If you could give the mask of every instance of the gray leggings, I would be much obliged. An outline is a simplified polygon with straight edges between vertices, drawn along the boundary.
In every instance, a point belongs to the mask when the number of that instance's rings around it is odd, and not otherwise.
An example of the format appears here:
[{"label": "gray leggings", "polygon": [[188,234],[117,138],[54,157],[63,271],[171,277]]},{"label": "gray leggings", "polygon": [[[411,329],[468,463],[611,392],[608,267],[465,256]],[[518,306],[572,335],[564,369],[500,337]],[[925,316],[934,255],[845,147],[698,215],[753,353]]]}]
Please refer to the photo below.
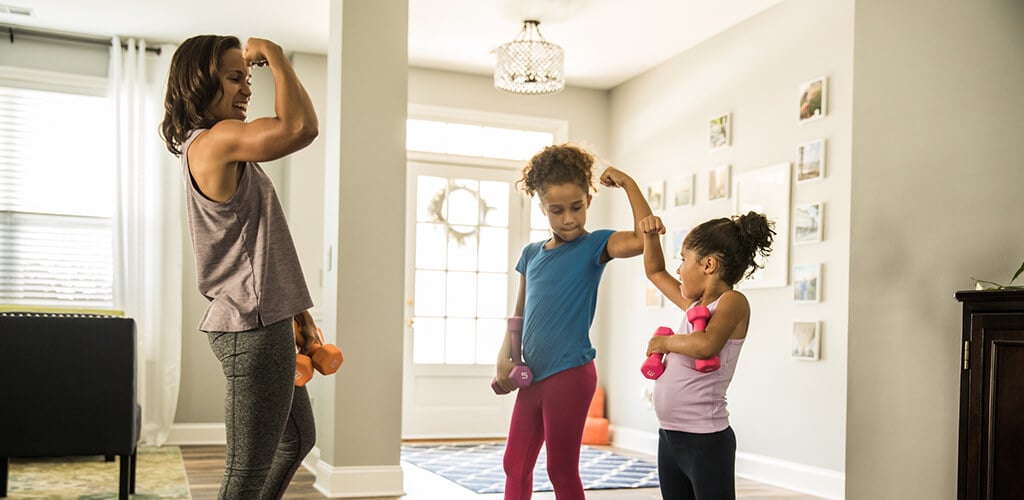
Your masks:
[{"label": "gray leggings", "polygon": [[208,332],[212,350],[221,363],[226,379],[225,417],[226,437],[225,472],[219,495],[220,500],[281,499],[302,461],[312,448],[315,440],[315,426],[311,406],[306,387],[294,387],[295,344],[291,318],[264,327],[242,332]]}]

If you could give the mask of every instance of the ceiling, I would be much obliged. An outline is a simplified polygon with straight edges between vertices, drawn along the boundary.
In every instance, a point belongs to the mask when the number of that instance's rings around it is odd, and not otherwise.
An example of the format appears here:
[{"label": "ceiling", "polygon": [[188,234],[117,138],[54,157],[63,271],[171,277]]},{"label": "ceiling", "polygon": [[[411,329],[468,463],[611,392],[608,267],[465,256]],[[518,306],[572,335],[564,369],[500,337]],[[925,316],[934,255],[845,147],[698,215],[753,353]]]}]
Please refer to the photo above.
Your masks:
[{"label": "ceiling", "polygon": [[[409,61],[414,66],[491,75],[494,63],[493,48],[516,37],[525,19],[539,19],[544,38],[565,48],[565,67],[568,85],[602,89],[612,88],[712,36],[782,1],[778,0],[409,0]],[[219,0],[0,0],[0,23],[103,36],[141,37],[151,42],[176,42],[199,33],[235,34],[242,38],[254,36],[268,38],[291,50],[323,54],[327,52],[329,0]],[[31,17],[4,13],[4,6],[32,9]]]}]

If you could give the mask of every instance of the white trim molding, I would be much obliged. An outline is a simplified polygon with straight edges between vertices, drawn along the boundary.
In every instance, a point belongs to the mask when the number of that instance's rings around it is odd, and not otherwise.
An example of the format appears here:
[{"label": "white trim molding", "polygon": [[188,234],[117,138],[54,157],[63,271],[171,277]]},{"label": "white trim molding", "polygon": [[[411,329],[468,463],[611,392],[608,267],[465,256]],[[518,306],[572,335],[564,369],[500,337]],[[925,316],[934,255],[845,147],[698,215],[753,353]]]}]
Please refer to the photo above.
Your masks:
[{"label": "white trim molding", "polygon": [[226,445],[226,435],[225,424],[221,423],[178,423],[171,426],[166,443],[168,445]]},{"label": "white trim molding", "polygon": [[737,476],[763,483],[830,499],[840,500],[845,498],[845,472],[836,471],[797,463],[751,453],[736,451],[736,470]]},{"label": "white trim molding", "polygon": [[321,460],[317,460],[315,472],[316,477],[314,488],[322,494],[330,498],[400,497],[404,495],[403,472],[400,464],[380,466],[353,466],[335,467]]},{"label": "white trim molding", "polygon": [[[830,499],[840,500],[845,498],[845,473],[746,452],[736,451],[736,475],[743,478],[786,489]],[[611,426],[611,441],[613,446],[657,457],[658,433],[622,427]]]}]

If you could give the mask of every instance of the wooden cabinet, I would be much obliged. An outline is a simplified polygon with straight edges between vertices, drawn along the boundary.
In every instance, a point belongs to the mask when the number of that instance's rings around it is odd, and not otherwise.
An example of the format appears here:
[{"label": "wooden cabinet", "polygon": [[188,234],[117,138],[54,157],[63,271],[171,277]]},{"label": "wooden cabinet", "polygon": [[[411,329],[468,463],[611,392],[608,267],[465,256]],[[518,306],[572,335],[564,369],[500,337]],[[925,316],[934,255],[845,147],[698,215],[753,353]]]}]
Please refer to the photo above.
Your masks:
[{"label": "wooden cabinet", "polygon": [[958,500],[991,499],[1020,499],[1024,490],[1024,290],[995,290],[991,291],[962,291],[955,294],[963,307],[959,426],[958,483]]}]

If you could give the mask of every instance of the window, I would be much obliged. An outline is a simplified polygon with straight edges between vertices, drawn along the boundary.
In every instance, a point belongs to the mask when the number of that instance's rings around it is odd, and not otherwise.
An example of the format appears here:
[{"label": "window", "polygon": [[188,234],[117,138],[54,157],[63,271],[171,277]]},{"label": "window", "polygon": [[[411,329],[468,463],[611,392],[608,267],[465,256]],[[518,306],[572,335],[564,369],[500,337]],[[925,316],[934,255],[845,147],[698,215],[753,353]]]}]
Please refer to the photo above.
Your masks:
[{"label": "window", "polygon": [[[0,304],[113,309],[114,240],[113,236],[116,187],[112,101],[106,96],[105,79],[5,68],[0,83]],[[59,89],[54,87],[54,81],[61,82]]]},{"label": "window", "polygon": [[526,160],[544,147],[552,144],[554,135],[550,132],[526,130],[461,123],[415,119],[408,119],[407,124],[407,149],[411,151],[512,160]]},{"label": "window", "polygon": [[549,225],[536,203],[524,203],[514,186],[523,163],[544,147],[554,143],[559,131],[557,125],[523,123],[521,128],[484,125],[486,116],[468,117],[465,122],[452,120],[410,119],[407,125],[407,149],[428,161],[410,163],[412,197],[409,201],[415,208],[411,236],[414,242],[412,302],[414,306],[413,363],[419,365],[492,365],[505,333],[507,316],[514,301],[518,276],[514,269],[521,248],[530,239],[547,238]]}]

